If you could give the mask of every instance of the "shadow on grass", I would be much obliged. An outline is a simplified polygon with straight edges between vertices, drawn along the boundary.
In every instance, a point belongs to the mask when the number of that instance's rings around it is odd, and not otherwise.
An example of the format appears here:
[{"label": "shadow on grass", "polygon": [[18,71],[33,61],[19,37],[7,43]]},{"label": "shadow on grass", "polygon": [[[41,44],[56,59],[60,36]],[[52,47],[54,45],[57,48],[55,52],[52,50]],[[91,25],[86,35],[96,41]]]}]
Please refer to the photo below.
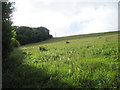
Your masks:
[{"label": "shadow on grass", "polygon": [[[61,82],[58,80],[53,79],[53,80],[50,78],[51,76],[49,73],[48,75],[45,69],[37,69],[34,67],[27,65],[20,65],[19,67],[15,67],[17,68],[15,69],[11,72],[5,74],[8,74],[4,76],[3,81],[3,88],[7,88],[5,87],[10,88],[55,88],[59,87],[59,88],[67,85],[67,87],[72,87],[66,83]],[[52,74],[53,77],[54,76],[57,74]],[[5,77],[6,76],[8,77]]]},{"label": "shadow on grass", "polygon": [[36,66],[32,66],[24,63],[23,60],[25,56],[25,54],[23,54],[23,52],[19,49],[15,49],[9,57],[6,63],[4,62],[2,70],[3,70],[2,85],[3,89],[6,88],[54,88],[69,87],[69,88],[72,87],[69,83],[62,82],[58,79],[54,78],[51,78],[51,76],[53,77],[57,76],[57,73],[53,73],[52,75],[47,72],[47,69],[43,68],[37,68]]},{"label": "shadow on grass", "polygon": [[[3,74],[2,81],[3,81],[2,85],[3,89],[6,88],[71,88],[86,87],[86,85],[89,87],[93,87],[96,83],[96,82],[89,80],[81,80],[77,81],[77,84],[75,85],[73,85],[73,83],[62,81],[61,80],[60,74],[57,72],[51,73],[53,74],[48,73],[48,70],[46,68],[42,67],[43,68],[38,67],[35,65],[31,65],[24,63],[23,59],[24,59],[26,55],[19,49],[15,49],[11,55],[10,56],[8,60],[9,60],[6,64],[6,68],[4,65],[3,70]],[[83,85],[79,86],[79,83]]]}]

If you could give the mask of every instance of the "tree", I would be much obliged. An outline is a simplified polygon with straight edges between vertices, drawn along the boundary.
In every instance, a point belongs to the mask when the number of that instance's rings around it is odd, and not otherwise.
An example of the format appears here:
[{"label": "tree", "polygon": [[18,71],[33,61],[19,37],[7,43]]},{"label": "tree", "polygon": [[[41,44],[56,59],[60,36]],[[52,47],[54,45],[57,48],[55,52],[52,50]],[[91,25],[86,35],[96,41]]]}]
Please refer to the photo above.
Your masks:
[{"label": "tree", "polygon": [[16,38],[20,43],[22,45],[26,44],[31,43],[39,42],[47,39],[52,38],[52,35],[49,35],[49,30],[47,28],[43,27],[34,28],[23,26],[19,27],[15,26],[16,27],[15,31],[16,29]]},{"label": "tree", "polygon": [[16,34],[11,25],[12,25],[11,16],[12,13],[14,9],[13,4],[14,3],[8,2],[2,2],[2,53],[3,63],[5,61],[9,54],[13,49],[14,45],[15,37]]}]

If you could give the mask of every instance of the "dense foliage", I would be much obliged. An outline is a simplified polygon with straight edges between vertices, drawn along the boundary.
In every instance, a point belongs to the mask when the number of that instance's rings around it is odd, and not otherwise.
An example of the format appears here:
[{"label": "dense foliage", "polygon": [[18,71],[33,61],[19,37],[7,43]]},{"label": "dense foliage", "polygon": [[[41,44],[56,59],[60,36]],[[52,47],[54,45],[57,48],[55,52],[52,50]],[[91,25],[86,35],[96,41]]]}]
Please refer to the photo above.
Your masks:
[{"label": "dense foliage", "polygon": [[16,38],[20,43],[22,45],[26,44],[31,43],[39,42],[47,39],[52,38],[52,35],[49,34],[49,30],[47,28],[43,27],[34,28],[23,26],[20,27],[16,26],[14,27],[16,31]]},{"label": "dense foliage", "polygon": [[13,4],[14,3],[6,2],[2,2],[2,57],[5,61],[6,59],[7,58],[9,53],[13,50],[15,40],[15,36],[16,34],[11,25],[12,25],[11,16],[13,9],[14,9]]}]

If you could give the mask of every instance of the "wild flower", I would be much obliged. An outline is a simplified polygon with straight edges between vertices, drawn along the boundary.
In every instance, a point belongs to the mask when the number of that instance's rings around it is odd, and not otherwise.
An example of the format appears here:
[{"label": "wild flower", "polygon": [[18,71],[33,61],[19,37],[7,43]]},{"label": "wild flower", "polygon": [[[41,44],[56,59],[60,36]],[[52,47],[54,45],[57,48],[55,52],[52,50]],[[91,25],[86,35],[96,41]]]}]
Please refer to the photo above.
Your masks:
[{"label": "wild flower", "polygon": [[69,69],[69,73],[71,73],[71,69]]}]

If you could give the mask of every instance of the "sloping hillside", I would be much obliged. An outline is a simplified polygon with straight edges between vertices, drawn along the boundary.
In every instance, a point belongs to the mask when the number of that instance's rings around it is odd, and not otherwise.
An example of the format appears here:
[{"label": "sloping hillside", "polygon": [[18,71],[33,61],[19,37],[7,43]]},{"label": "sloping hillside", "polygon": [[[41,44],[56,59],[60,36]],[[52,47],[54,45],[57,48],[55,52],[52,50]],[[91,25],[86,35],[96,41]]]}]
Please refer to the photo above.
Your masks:
[{"label": "sloping hillside", "polygon": [[37,43],[29,44],[15,49],[11,54],[9,58],[11,62],[8,62],[9,66],[7,72],[3,72],[3,87],[28,88],[82,88],[86,87],[93,88],[99,87],[100,88],[116,88],[120,86],[120,80],[119,76],[120,76],[119,72],[120,68],[120,61],[118,57],[118,54],[120,50],[118,50],[118,32],[108,32],[106,33],[79,35],[64,37],[55,38],[44,41]]}]

